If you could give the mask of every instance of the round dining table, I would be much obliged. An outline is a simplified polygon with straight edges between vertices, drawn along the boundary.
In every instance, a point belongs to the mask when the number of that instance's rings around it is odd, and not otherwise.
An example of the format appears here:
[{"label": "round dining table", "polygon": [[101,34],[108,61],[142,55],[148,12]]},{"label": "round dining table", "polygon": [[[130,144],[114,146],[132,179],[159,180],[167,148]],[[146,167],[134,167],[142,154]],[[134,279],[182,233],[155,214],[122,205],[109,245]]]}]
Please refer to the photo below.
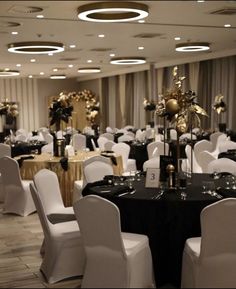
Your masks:
[{"label": "round dining table", "polygon": [[[122,231],[136,233],[144,234],[148,236],[152,254],[155,277],[157,287],[166,286],[166,284],[171,284],[176,287],[180,287],[181,279],[182,255],[186,239],[192,237],[201,236],[200,218],[200,214],[203,208],[227,196],[223,194],[215,196],[203,192],[202,182],[207,181],[214,182],[218,189],[222,187],[224,193],[224,181],[223,177],[216,180],[211,175],[205,174],[193,174],[187,180],[187,185],[186,189],[150,188],[145,187],[145,177],[143,176],[140,180],[136,180],[132,182],[133,189],[131,189],[124,183],[116,185],[110,183],[106,181],[88,184],[83,190],[82,195],[95,194],[108,199],[117,205],[120,211]],[[236,190],[232,190],[230,196],[236,196]]]}]

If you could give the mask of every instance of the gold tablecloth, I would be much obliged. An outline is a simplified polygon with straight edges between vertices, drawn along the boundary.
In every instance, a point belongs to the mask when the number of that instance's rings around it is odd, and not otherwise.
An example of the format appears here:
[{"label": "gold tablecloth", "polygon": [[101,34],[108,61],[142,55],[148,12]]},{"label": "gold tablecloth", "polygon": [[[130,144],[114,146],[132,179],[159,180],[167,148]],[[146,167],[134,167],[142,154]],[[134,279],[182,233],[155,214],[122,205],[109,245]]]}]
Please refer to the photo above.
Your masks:
[{"label": "gold tablecloth", "polygon": [[[68,170],[63,169],[60,162],[61,158],[59,157],[53,157],[49,154],[45,153],[39,155],[35,155],[34,159],[25,159],[22,164],[20,171],[22,179],[33,179],[34,175],[41,169],[46,168],[56,173],[58,177],[59,182],[62,196],[65,206],[71,206],[72,204],[73,195],[74,181],[83,179],[82,164],[84,160],[93,156],[101,154],[98,152],[92,151],[90,152],[78,152],[76,156],[70,157],[68,159]],[[114,175],[121,175],[123,171],[122,156],[116,156],[117,165],[113,165]],[[15,159],[22,157],[20,156]]]}]

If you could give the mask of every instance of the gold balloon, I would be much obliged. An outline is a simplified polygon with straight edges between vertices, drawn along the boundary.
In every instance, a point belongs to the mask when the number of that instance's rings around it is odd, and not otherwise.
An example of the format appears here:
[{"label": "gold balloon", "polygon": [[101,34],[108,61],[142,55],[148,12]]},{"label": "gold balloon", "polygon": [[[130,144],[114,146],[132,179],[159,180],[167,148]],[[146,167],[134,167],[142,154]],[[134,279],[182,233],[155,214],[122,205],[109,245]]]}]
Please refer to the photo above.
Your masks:
[{"label": "gold balloon", "polygon": [[169,99],[166,103],[166,110],[169,114],[173,115],[179,112],[180,108],[177,100],[175,99]]},{"label": "gold balloon", "polygon": [[175,168],[173,164],[168,164],[166,168],[167,172],[170,173],[174,172],[175,170]]}]

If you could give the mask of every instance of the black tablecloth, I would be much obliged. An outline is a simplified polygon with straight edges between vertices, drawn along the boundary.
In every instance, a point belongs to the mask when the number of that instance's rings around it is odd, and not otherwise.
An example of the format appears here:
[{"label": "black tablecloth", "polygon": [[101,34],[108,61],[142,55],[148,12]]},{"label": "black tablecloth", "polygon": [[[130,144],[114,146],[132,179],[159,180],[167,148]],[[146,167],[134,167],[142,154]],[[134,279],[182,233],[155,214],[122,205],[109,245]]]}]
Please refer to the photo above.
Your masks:
[{"label": "black tablecloth", "polygon": [[[136,191],[134,194],[127,194],[119,197],[116,193],[112,194],[113,185],[93,186],[90,184],[82,193],[83,195],[90,194],[96,194],[104,197],[115,203],[120,208],[122,231],[145,234],[149,237],[149,241],[153,260],[156,283],[158,287],[168,284],[172,284],[177,287],[180,287],[182,260],[182,254],[185,242],[187,238],[201,236],[200,223],[200,214],[202,209],[206,206],[219,200],[215,197],[206,194],[202,194],[202,186],[201,184],[203,180],[209,180],[214,181],[212,175],[200,174],[194,174],[191,180],[191,184],[186,188],[187,196],[186,200],[181,199],[180,191],[176,190],[166,191],[159,200],[152,199],[158,194],[159,189],[155,188],[145,188],[145,181],[142,177],[141,181],[134,181],[134,187]],[[215,181],[218,188],[225,180],[220,179]],[[232,196],[236,195],[236,191],[232,191]]]},{"label": "black tablecloth", "polygon": [[33,152],[31,151],[36,151],[36,149],[39,155],[41,152],[41,148],[47,143],[45,142],[40,142],[30,143],[22,142],[20,143],[16,143],[11,145],[11,156],[14,157],[19,155],[30,154]]}]

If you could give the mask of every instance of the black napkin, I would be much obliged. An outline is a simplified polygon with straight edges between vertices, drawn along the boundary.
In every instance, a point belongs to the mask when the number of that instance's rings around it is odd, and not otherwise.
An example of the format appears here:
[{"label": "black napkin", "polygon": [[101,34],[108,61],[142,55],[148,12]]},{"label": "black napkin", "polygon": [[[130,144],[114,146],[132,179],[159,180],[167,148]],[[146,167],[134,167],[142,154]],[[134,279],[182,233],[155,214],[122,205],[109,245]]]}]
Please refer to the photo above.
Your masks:
[{"label": "black napkin", "polygon": [[232,198],[230,197],[236,198],[236,190],[232,189],[218,188],[216,190],[217,194],[218,193],[224,197],[227,198]]},{"label": "black napkin", "polygon": [[47,215],[48,220],[53,224],[57,224],[58,223],[72,221],[76,220],[75,214],[62,214],[64,213],[60,214],[59,213],[57,214],[51,214]]},{"label": "black napkin", "polygon": [[108,180],[103,180],[101,181],[94,182],[92,183],[88,183],[83,190],[82,193],[83,196],[94,194],[105,197],[118,195],[127,192],[134,190],[128,187],[129,186],[119,185],[115,186],[111,185],[109,185]]},{"label": "black napkin", "polygon": [[21,158],[17,160],[19,165],[19,167],[21,167],[23,163],[24,160],[30,159],[34,159],[34,156],[24,156],[26,157],[21,157]]},{"label": "black napkin", "polygon": [[113,156],[107,155],[102,153],[101,155],[105,157],[109,157],[111,160],[113,165],[117,165],[117,162],[115,157]]},{"label": "black napkin", "polygon": [[63,157],[62,159],[61,157],[60,163],[62,168],[66,171],[68,170],[68,158],[67,157]]}]

